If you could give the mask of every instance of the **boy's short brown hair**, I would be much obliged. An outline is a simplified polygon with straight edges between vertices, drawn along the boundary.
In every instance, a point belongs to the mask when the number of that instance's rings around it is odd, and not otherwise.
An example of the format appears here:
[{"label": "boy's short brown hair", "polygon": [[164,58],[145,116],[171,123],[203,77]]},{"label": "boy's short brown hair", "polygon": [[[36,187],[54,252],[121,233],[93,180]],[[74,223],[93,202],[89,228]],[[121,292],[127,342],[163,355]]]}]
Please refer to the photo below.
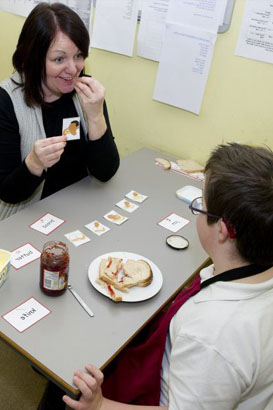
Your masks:
[{"label": "boy's short brown hair", "polygon": [[[227,222],[235,228],[236,234],[235,240],[238,252],[247,262],[263,265],[273,264],[273,153],[269,148],[255,147],[233,143],[226,145],[220,145],[214,150],[205,167],[206,182],[204,195],[208,212],[226,218]],[[209,224],[216,223],[216,218],[207,217]]]}]

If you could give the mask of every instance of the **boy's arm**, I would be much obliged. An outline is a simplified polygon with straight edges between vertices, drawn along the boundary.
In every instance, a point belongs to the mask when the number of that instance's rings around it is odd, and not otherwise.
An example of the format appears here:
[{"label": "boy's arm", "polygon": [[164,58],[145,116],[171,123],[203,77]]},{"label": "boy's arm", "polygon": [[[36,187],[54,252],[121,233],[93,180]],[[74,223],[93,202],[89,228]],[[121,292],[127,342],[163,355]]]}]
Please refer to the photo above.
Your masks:
[{"label": "boy's arm", "polygon": [[167,407],[155,406],[139,406],[131,405],[120,403],[107,399],[102,396],[101,387],[103,380],[103,373],[93,365],[86,365],[86,369],[88,373],[81,371],[76,371],[73,379],[73,383],[79,388],[82,394],[78,402],[67,396],[63,396],[63,400],[71,409],[78,410],[147,410],[167,410]]}]

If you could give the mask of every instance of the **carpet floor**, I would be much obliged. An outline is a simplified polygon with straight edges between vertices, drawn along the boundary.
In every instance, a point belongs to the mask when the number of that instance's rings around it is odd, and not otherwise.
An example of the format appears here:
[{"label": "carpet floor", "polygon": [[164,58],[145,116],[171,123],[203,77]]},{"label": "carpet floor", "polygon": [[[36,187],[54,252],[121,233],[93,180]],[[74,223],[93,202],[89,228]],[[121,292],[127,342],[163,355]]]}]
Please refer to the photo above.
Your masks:
[{"label": "carpet floor", "polygon": [[41,375],[40,375],[32,369],[28,361],[2,341],[0,339],[0,384],[1,388],[0,395],[0,410],[36,410],[37,407],[46,385],[46,379]]}]

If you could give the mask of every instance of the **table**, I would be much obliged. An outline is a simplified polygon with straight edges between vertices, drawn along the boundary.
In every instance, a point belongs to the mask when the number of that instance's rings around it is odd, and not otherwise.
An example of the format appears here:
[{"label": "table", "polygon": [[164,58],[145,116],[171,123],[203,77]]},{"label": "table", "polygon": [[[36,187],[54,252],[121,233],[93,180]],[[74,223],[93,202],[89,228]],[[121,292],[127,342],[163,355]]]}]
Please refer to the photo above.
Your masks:
[{"label": "table", "polygon": [[[37,203],[9,218],[0,222],[0,247],[11,251],[29,242],[41,251],[45,242],[49,240],[63,240],[68,244],[70,255],[70,268],[69,279],[74,288],[95,313],[93,318],[87,315],[69,291],[58,297],[44,295],[39,288],[39,259],[18,270],[11,267],[8,280],[0,290],[0,316],[4,314],[32,296],[53,312],[21,334],[4,320],[0,318],[0,337],[22,354],[35,366],[50,379],[61,386],[70,395],[75,397],[79,392],[72,382],[74,369],[83,368],[86,363],[93,363],[102,370],[159,310],[163,308],[196,272],[208,257],[200,246],[195,226],[195,217],[190,211],[187,204],[178,199],[175,194],[176,190],[186,185],[202,186],[200,182],[170,171],[166,171],[155,164],[155,158],[163,154],[144,148],[122,159],[120,168],[115,176],[108,182],[103,184],[93,178],[88,177]],[[149,300],[133,303],[115,303],[95,290],[88,279],[88,266],[97,256],[114,251],[123,251],[137,253],[153,261],[159,268],[163,276],[163,285],[159,293]],[[188,250],[178,251],[166,246],[166,237],[172,233],[156,223],[173,212],[191,221],[179,233],[186,237],[190,244]],[[46,213],[50,213],[67,221],[56,230],[47,236],[30,228],[29,225]],[[133,214],[127,213],[114,206],[132,189],[149,196]],[[91,241],[76,248],[63,235],[77,229],[85,233]],[[84,225],[95,219],[112,228],[110,231],[99,237],[86,229]],[[109,223],[102,216],[113,209],[128,217],[128,221],[119,226]]]}]

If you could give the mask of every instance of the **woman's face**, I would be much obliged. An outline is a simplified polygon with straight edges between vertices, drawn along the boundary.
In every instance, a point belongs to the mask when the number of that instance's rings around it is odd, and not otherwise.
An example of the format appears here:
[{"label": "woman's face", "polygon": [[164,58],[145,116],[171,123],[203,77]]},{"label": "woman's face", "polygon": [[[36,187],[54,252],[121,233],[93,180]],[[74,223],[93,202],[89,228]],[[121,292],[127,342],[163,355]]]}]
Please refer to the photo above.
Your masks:
[{"label": "woman's face", "polygon": [[84,59],[81,52],[69,37],[62,32],[60,30],[56,35],[49,48],[46,57],[46,73],[45,80],[42,84],[45,96],[45,102],[51,102],[57,100],[62,94],[71,92],[74,88],[74,79],[78,77],[84,66]]}]

